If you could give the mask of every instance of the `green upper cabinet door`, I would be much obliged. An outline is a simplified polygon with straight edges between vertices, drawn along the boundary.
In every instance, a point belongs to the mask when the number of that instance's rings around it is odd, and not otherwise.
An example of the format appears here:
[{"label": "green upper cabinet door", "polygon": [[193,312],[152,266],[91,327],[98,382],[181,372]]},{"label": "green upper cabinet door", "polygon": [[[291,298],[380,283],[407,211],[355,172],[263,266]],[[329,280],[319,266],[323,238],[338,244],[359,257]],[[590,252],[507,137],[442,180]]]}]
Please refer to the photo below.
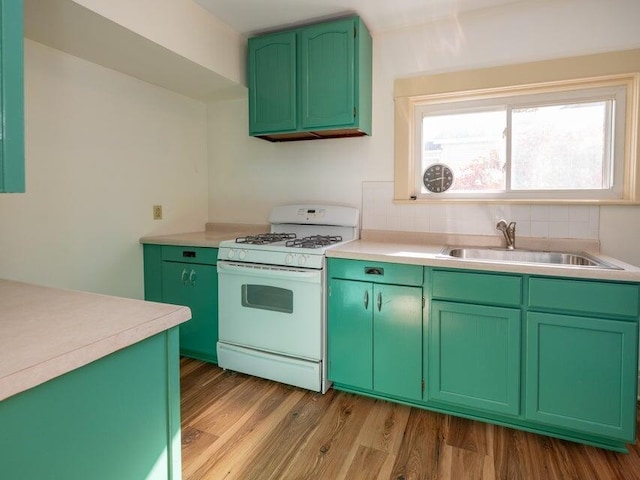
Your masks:
[{"label": "green upper cabinet door", "polygon": [[529,312],[527,319],[526,390],[525,418],[544,424],[569,429],[579,432],[632,443],[635,439],[637,355],[638,323],[629,321],[621,321],[574,316]]},{"label": "green upper cabinet door", "polygon": [[24,143],[24,94],[23,79],[24,75],[23,54],[23,0],[0,0],[0,150],[0,192],[25,192]]},{"label": "green upper cabinet door", "polygon": [[520,413],[521,314],[519,309],[433,301],[431,307],[429,341],[428,368],[429,374],[427,379],[429,399],[491,412],[513,415]]},{"label": "green upper cabinet door", "polygon": [[349,126],[353,125],[357,111],[354,101],[355,93],[355,26],[353,18],[309,27],[300,31],[300,46],[299,50],[301,87],[300,92],[302,129],[335,127],[340,125]]},{"label": "green upper cabinet door", "polygon": [[187,306],[191,308],[192,316],[191,320],[180,325],[180,354],[187,356],[217,363],[218,318],[217,287],[217,266],[189,263],[162,261],[162,301],[168,303]]},{"label": "green upper cabinet door", "polygon": [[266,35],[249,39],[248,56],[249,112],[249,134],[272,141],[285,141],[367,135],[371,134],[372,86],[372,39],[364,23],[357,16]]},{"label": "green upper cabinet door", "polygon": [[289,31],[249,39],[248,48],[248,71],[249,93],[250,135],[256,135],[273,132],[284,131],[294,131],[297,126],[296,47],[296,31]]}]

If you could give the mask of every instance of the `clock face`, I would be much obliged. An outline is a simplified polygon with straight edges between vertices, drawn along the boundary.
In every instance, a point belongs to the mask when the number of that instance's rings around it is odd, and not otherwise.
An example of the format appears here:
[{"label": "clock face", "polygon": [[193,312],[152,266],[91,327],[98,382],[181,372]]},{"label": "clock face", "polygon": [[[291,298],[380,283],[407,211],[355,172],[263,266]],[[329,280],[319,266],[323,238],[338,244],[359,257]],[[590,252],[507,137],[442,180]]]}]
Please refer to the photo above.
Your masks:
[{"label": "clock face", "polygon": [[452,170],[444,164],[437,163],[429,166],[425,171],[423,177],[423,183],[427,190],[432,193],[441,193],[446,191],[452,186],[454,178]]}]

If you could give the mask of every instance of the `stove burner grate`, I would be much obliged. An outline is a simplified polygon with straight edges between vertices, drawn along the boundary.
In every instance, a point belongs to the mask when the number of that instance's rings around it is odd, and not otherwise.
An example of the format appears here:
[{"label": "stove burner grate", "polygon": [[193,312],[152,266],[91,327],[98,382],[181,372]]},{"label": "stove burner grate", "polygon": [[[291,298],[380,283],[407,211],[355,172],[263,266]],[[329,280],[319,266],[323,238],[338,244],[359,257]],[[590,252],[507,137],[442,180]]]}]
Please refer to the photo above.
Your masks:
[{"label": "stove burner grate", "polygon": [[312,236],[306,237],[299,239],[288,240],[285,245],[288,247],[301,248],[319,248],[343,241],[341,236],[323,235],[314,235]]},{"label": "stove burner grate", "polygon": [[263,233],[265,234],[252,235],[241,237],[236,238],[235,241],[237,243],[241,243],[258,245],[269,244],[287,240],[296,239],[296,233]]}]

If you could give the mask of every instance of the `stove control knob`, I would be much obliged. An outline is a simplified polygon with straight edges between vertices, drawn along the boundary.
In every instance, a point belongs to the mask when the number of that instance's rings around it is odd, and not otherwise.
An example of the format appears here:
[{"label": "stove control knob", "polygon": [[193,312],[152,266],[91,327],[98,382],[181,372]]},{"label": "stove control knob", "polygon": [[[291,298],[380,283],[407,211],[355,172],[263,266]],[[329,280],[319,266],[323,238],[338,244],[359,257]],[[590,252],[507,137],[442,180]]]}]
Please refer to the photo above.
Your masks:
[{"label": "stove control knob", "polygon": [[288,266],[289,265],[293,262],[293,255],[291,254],[287,254],[285,257],[285,262]]},{"label": "stove control knob", "polygon": [[306,255],[300,255],[298,259],[298,264],[300,265],[304,265],[306,263],[307,257]]},{"label": "stove control knob", "polygon": [[233,259],[234,258],[236,253],[234,249],[230,249],[227,254],[229,259]]},{"label": "stove control knob", "polygon": [[244,260],[246,256],[246,250],[240,250],[238,256],[240,260]]}]

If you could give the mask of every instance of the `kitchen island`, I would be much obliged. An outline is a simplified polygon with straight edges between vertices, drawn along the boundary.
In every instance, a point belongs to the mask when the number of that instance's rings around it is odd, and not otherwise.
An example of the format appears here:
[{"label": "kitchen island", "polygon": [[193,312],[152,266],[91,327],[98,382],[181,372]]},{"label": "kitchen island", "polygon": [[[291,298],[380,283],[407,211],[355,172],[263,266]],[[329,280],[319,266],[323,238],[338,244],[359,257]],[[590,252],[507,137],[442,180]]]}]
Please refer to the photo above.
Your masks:
[{"label": "kitchen island", "polygon": [[190,318],[190,309],[183,307],[0,280],[0,477],[15,479],[112,479],[116,478],[181,479],[180,442],[178,333],[176,327]]}]

